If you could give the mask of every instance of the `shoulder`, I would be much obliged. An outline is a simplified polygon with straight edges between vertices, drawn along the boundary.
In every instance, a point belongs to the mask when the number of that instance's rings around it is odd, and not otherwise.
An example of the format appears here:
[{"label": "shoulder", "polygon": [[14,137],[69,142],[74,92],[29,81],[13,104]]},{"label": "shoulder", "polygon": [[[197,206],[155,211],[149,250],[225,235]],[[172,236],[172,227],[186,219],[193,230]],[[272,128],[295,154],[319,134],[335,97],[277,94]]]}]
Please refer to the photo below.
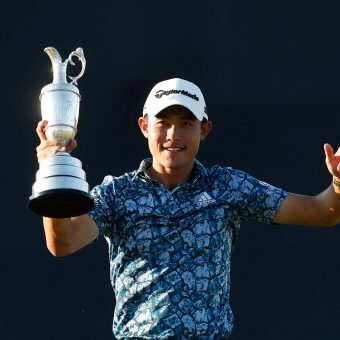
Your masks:
[{"label": "shoulder", "polygon": [[217,186],[226,190],[236,191],[246,193],[254,192],[260,189],[270,191],[275,189],[275,187],[269,184],[254,177],[247,172],[229,167],[225,167],[217,165],[208,170],[208,176],[209,180],[212,185]]},{"label": "shoulder", "polygon": [[209,178],[219,181],[228,182],[235,182],[242,181],[248,178],[251,178],[252,176],[245,172],[240,170],[238,170],[228,166],[224,167],[219,165],[215,165],[209,169],[207,169]]},{"label": "shoulder", "polygon": [[136,173],[136,171],[132,171],[119,176],[107,175],[103,178],[102,182],[94,187],[93,190],[98,191],[104,191],[108,192],[109,191],[114,192],[123,190],[133,185],[133,180]]}]

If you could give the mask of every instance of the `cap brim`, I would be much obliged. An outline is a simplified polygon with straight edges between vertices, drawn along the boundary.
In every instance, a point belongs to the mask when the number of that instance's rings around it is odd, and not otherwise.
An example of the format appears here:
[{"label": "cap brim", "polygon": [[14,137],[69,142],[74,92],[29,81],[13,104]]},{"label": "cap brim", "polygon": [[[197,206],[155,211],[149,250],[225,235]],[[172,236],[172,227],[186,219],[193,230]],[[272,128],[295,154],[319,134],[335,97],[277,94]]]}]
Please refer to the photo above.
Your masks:
[{"label": "cap brim", "polygon": [[152,117],[157,115],[162,111],[167,108],[171,106],[178,105],[180,105],[186,108],[200,121],[202,121],[204,117],[204,116],[199,114],[199,113],[194,112],[193,108],[189,105],[183,102],[184,101],[174,100],[169,100],[165,102],[164,101],[163,105],[159,105],[156,107],[154,107],[152,111],[149,111],[149,110],[144,113],[144,115],[147,114]]}]

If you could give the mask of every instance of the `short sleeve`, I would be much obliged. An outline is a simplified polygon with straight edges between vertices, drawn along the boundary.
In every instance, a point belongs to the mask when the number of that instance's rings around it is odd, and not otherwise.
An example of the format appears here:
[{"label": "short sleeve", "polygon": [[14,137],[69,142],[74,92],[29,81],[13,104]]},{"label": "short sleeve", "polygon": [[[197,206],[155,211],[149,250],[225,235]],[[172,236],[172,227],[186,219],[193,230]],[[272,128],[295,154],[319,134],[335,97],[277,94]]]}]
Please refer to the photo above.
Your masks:
[{"label": "short sleeve", "polygon": [[113,211],[114,203],[114,185],[112,176],[106,176],[101,184],[96,186],[91,190],[91,194],[94,200],[94,205],[93,209],[86,214],[94,220],[97,225],[99,229],[99,236],[107,234],[112,229],[114,221],[114,215]]},{"label": "short sleeve", "polygon": [[267,223],[271,223],[277,211],[289,193],[281,189],[267,183],[259,180],[244,172],[236,170],[233,170],[228,177],[228,186],[232,193],[234,208],[238,216],[242,220],[255,220]]}]

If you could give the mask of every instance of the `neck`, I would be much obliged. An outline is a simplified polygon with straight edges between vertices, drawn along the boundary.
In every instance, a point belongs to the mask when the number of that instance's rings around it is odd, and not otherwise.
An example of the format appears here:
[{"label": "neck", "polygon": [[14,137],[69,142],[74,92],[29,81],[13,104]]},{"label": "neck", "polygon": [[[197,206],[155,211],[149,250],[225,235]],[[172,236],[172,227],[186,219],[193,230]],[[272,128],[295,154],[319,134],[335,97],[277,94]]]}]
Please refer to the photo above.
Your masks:
[{"label": "neck", "polygon": [[181,183],[190,181],[192,174],[194,162],[186,167],[182,167],[177,169],[167,168],[160,168],[156,166],[154,161],[152,165],[147,171],[148,175],[152,178],[156,180],[172,190],[176,187]]}]

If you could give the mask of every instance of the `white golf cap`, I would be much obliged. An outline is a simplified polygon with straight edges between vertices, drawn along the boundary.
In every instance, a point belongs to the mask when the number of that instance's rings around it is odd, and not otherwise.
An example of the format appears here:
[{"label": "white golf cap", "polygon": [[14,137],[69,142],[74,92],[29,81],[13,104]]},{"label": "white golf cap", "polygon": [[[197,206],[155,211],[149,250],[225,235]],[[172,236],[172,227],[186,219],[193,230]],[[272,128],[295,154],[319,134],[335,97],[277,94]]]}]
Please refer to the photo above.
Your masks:
[{"label": "white golf cap", "polygon": [[143,111],[143,116],[147,115],[151,117],[156,116],[159,112],[168,107],[174,105],[180,105],[185,107],[191,111],[200,122],[204,118],[208,119],[207,111],[205,101],[202,93],[198,86],[188,81],[178,78],[166,80],[158,83],[153,87],[146,100]]}]

